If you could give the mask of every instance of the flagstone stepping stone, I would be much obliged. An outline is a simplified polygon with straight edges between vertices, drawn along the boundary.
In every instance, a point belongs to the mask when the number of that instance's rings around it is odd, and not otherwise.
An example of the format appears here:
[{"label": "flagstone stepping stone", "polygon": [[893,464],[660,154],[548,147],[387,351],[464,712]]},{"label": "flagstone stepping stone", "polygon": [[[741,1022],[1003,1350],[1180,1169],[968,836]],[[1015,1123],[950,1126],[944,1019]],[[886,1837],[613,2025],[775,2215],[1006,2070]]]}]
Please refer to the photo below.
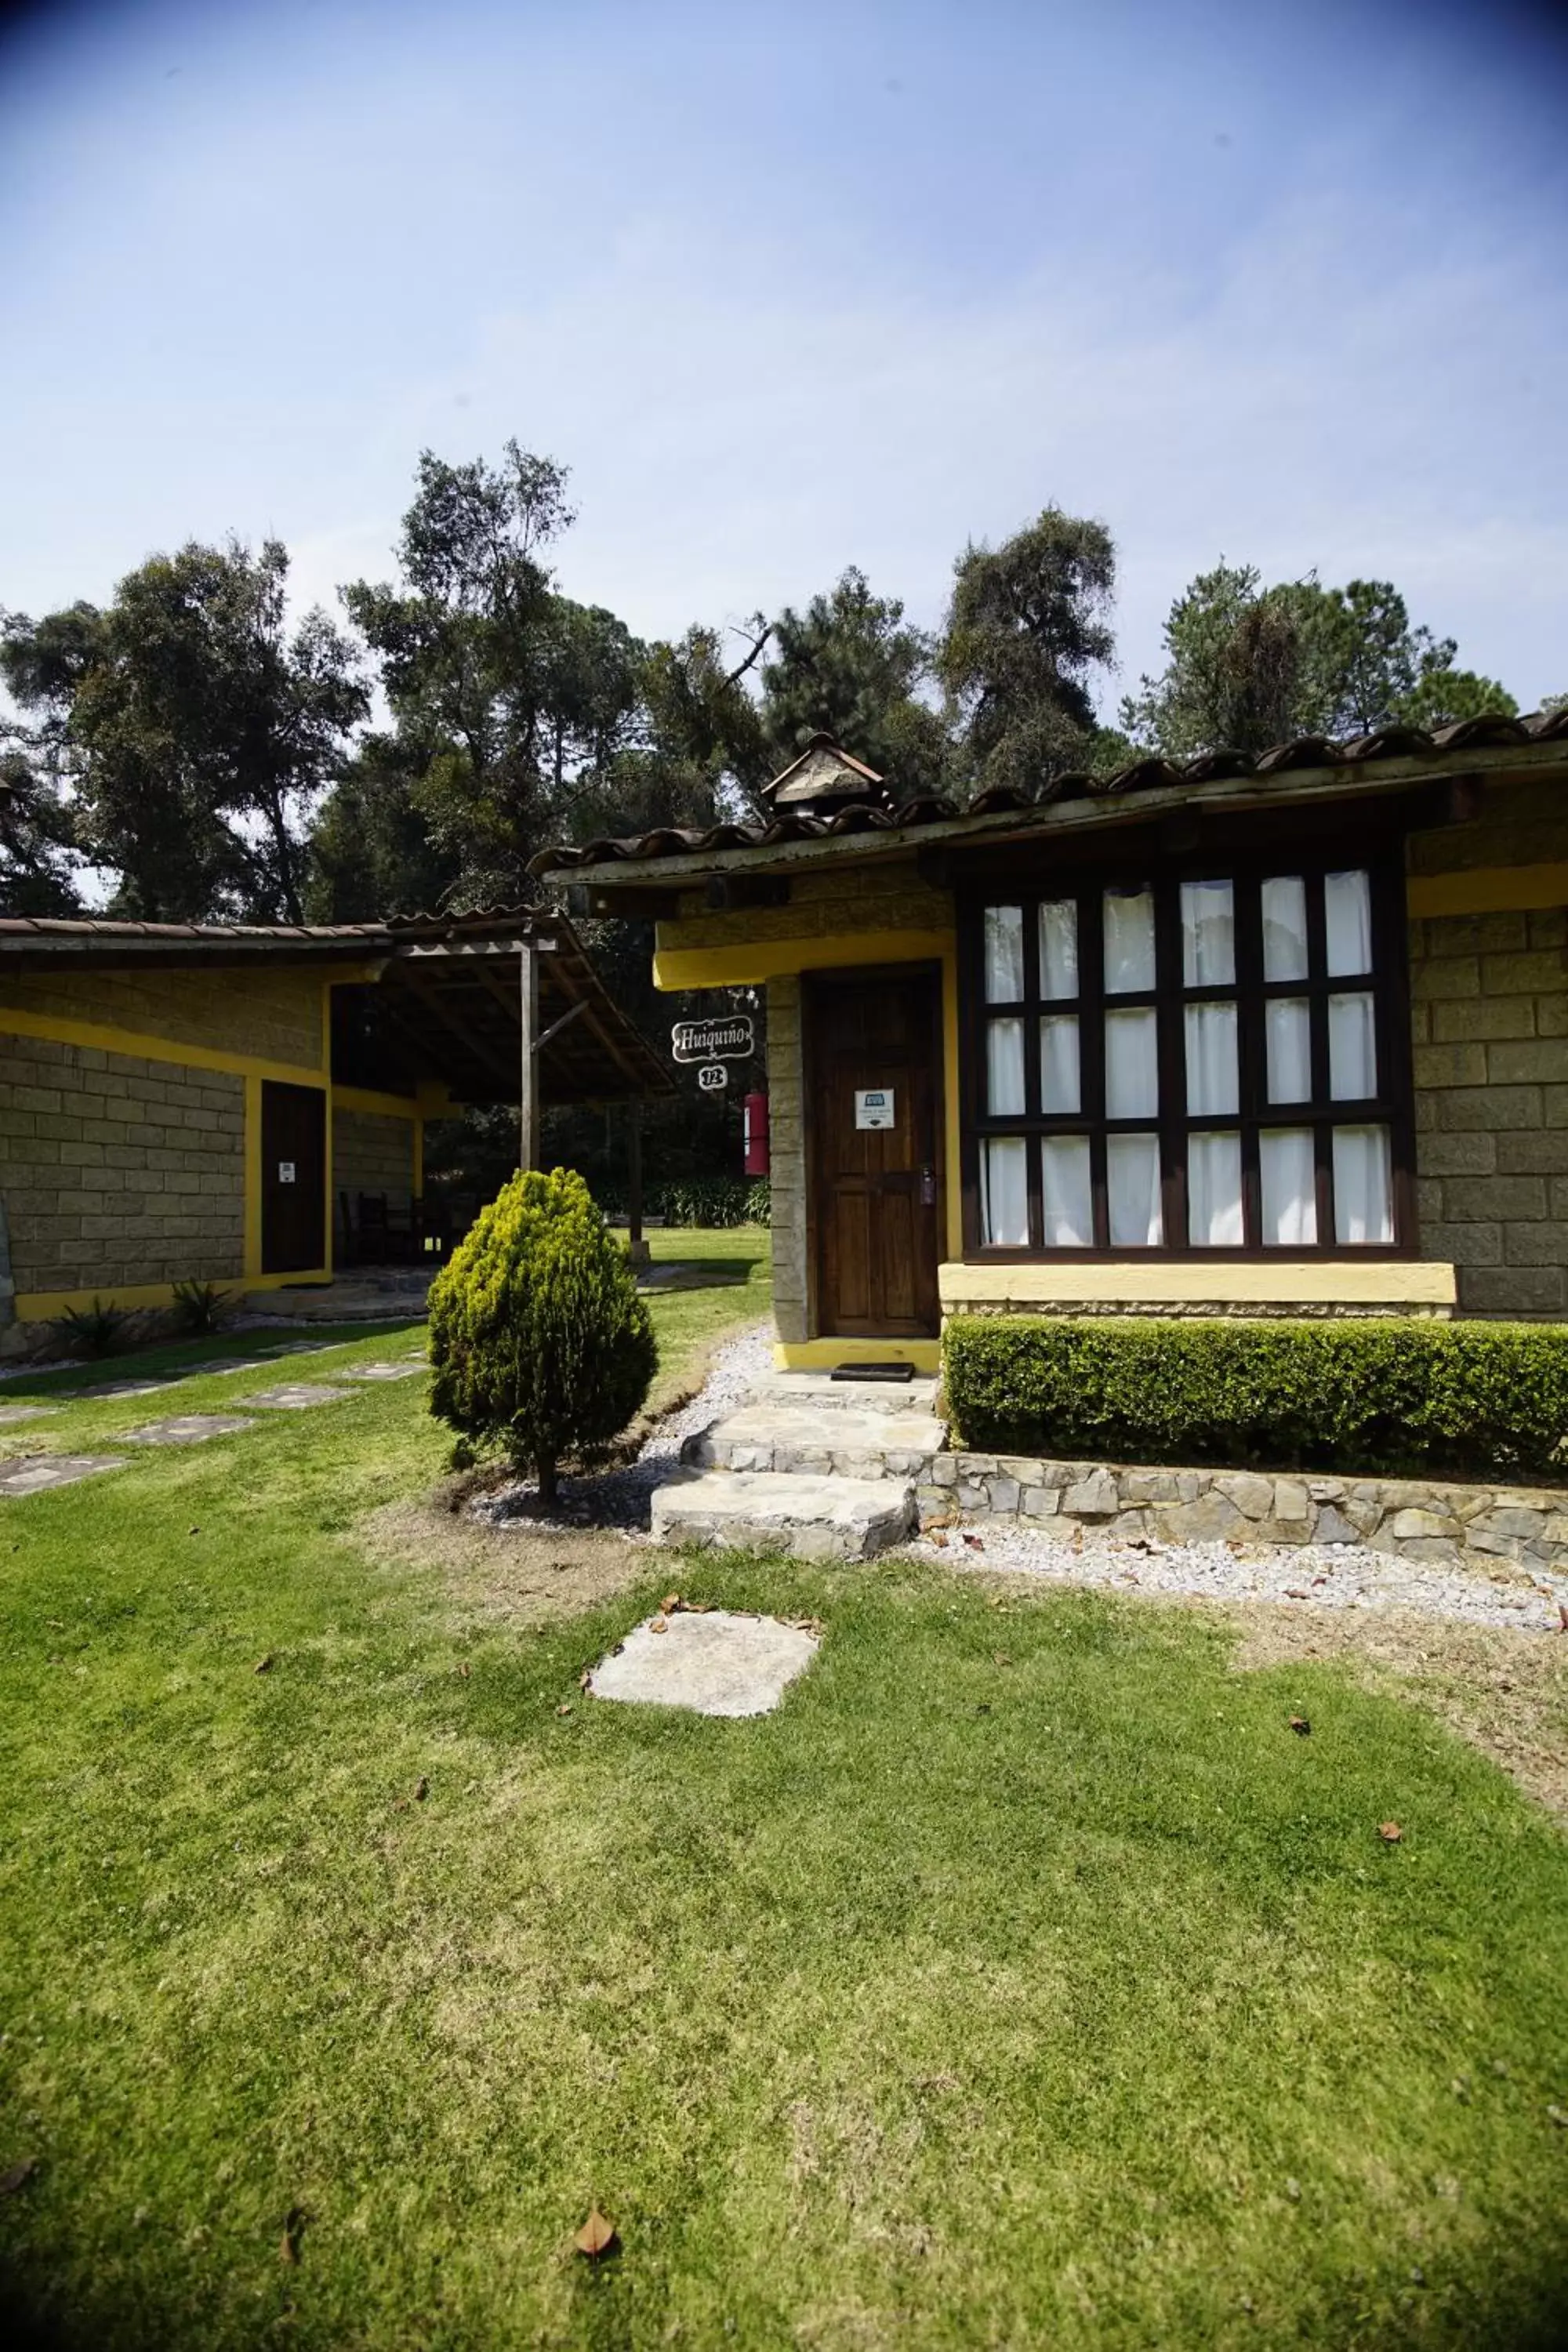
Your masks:
[{"label": "flagstone stepping stone", "polygon": [[684,1707],[712,1717],[746,1717],[772,1711],[780,1704],[785,1688],[811,1664],[821,1637],[773,1618],[715,1610],[677,1612],[647,1620],[632,1630],[619,1650],[591,1670],[587,1686],[595,1698]]},{"label": "flagstone stepping stone", "polygon": [[0,1495],[22,1496],[66,1486],[92,1475],[123,1466],[124,1457],[52,1454],[21,1457],[0,1463]]},{"label": "flagstone stepping stone", "polygon": [[286,1411],[303,1410],[348,1398],[355,1392],[350,1389],[325,1384],[285,1383],[271,1389],[251,1393],[243,1400],[247,1406]]},{"label": "flagstone stepping stone", "polygon": [[125,1433],[125,1442],[149,1445],[180,1445],[198,1444],[211,1438],[247,1430],[256,1425],[253,1420],[242,1415],[205,1414],[198,1413],[169,1417]]},{"label": "flagstone stepping stone", "polygon": [[380,1362],[345,1369],[342,1376],[346,1379],[367,1381],[395,1381],[415,1376],[425,1368],[422,1360],[417,1363],[400,1363]]},{"label": "flagstone stepping stone", "polygon": [[57,1412],[60,1408],[54,1404],[0,1404],[0,1425],[14,1425]]}]

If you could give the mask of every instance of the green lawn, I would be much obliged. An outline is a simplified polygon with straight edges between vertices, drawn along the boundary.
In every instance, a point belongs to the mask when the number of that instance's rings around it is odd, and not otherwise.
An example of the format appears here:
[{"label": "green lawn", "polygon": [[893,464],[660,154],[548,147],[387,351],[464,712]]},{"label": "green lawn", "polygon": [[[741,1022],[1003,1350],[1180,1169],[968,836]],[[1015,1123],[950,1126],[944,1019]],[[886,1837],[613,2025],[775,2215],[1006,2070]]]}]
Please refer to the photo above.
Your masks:
[{"label": "green lawn", "polygon": [[[433,1483],[446,1450],[413,1381],[0,1509],[4,1856],[0,1858],[0,2168],[34,2156],[37,2173],[0,2205],[0,2246],[16,2314],[63,2346],[201,2350],[274,2344],[440,2352],[516,2346],[1517,2346],[1562,2340],[1568,2137],[1547,2110],[1568,2107],[1568,1846],[1497,1769],[1415,1707],[1369,1694],[1331,1663],[1238,1675],[1215,1617],[1063,1592],[1001,1602],[984,1582],[892,1563],[836,1573],[739,1561],[670,1564],[605,1606],[528,1633],[457,1603],[437,1576],[378,1560],[355,1531],[376,1507]],[[592,1703],[577,1675],[672,1582],[702,1598],[823,1618],[823,1654],[775,1717],[738,1724]],[[73,1450],[163,1411],[238,1402],[260,1372],[37,1424]],[[766,1300],[752,1280],[654,1298],[673,1358]],[[595,2273],[571,2252],[572,2232],[595,2198],[619,2224],[624,2251]],[[383,1334],[289,1370],[301,1378],[408,1346]],[[701,1247],[756,1265],[758,1236],[720,1234]]]}]

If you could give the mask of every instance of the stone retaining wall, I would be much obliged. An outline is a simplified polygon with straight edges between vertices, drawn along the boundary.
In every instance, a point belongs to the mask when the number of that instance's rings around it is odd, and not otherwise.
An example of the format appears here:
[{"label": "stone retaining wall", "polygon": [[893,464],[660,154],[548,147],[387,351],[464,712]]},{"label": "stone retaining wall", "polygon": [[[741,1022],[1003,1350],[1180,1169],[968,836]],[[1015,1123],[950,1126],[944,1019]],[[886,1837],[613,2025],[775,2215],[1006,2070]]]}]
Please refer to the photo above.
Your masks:
[{"label": "stone retaining wall", "polygon": [[1525,1568],[1568,1572],[1568,1490],[1342,1477],[1308,1474],[1283,1475],[1224,1469],[1177,1469],[958,1453],[936,1455],[917,1495],[923,1528],[964,1518],[997,1518],[1043,1531],[1072,1524],[1122,1538],[1139,1536],[1173,1543],[1234,1539],[1286,1546],[1354,1543],[1418,1560],[1490,1570],[1502,1559]]}]

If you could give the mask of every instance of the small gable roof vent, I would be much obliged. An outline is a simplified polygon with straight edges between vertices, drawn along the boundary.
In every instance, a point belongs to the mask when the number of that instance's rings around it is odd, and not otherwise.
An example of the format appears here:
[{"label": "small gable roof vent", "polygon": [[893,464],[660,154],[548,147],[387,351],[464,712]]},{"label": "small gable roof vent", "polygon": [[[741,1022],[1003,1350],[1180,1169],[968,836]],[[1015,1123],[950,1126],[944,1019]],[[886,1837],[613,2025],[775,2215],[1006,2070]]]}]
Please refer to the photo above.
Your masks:
[{"label": "small gable roof vent", "polygon": [[828,734],[820,731],[811,737],[800,756],[763,788],[763,796],[775,811],[820,810],[828,813],[850,804],[888,805],[889,799],[882,776],[842,749]]}]

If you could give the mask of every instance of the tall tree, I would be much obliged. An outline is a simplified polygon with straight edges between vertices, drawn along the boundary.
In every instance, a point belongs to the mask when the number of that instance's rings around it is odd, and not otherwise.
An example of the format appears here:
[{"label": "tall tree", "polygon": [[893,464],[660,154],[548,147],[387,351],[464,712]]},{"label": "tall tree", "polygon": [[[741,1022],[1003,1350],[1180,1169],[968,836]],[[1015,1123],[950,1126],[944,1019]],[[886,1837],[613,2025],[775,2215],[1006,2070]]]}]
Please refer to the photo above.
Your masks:
[{"label": "tall tree", "polygon": [[936,661],[972,773],[981,785],[1005,784],[1032,793],[1053,775],[1091,762],[1096,726],[1089,680],[1113,658],[1113,638],[1108,619],[1115,584],[1115,551],[1104,524],[1068,515],[1054,505],[997,549],[971,545],[957,561],[951,609]]},{"label": "tall tree", "polygon": [[921,698],[921,688],[933,676],[933,641],[906,622],[901,601],[874,596],[864,573],[851,566],[829,593],[814,596],[803,613],[786,607],[771,625],[772,658],[762,667],[762,725],[777,766],[794,760],[815,732],[824,731],[884,775],[900,798],[942,790],[951,751],[942,716]]},{"label": "tall tree", "polygon": [[1515,702],[1497,682],[1456,667],[1457,645],[1411,623],[1405,601],[1392,583],[1354,580],[1342,588],[1325,589],[1312,580],[1264,587],[1256,568],[1222,563],[1197,577],[1175,602],[1164,627],[1166,667],[1122,703],[1122,725],[1134,741],[1178,759],[1221,748],[1257,752],[1296,735],[1358,735],[1397,723],[1432,726],[1489,709],[1514,712]]},{"label": "tall tree", "polygon": [[256,554],[232,538],[223,549],[189,544],[172,556],[156,555],[126,577],[105,612],[82,604],[38,621],[10,615],[0,641],[0,674],[23,709],[37,715],[68,786],[77,840],[88,861],[118,876],[112,912],[160,920],[226,915],[302,920],[306,867],[305,821],[368,701],[349,641],[316,609],[290,633],[286,623],[287,551],[271,540]]}]

